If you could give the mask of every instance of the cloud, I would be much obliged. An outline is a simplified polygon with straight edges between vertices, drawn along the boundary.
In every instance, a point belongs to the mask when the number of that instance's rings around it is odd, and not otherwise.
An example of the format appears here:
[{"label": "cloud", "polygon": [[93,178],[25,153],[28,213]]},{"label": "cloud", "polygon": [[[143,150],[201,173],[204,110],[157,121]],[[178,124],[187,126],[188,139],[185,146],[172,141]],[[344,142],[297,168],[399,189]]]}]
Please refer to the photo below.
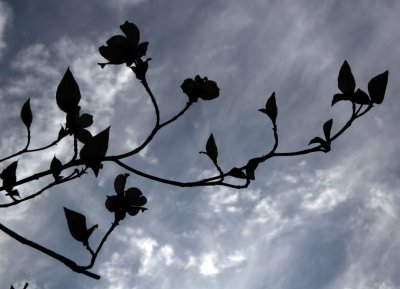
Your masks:
[{"label": "cloud", "polygon": [[0,59],[2,58],[3,52],[6,47],[6,43],[4,38],[6,29],[9,24],[10,26],[10,23],[12,19],[12,10],[6,2],[0,1]]}]

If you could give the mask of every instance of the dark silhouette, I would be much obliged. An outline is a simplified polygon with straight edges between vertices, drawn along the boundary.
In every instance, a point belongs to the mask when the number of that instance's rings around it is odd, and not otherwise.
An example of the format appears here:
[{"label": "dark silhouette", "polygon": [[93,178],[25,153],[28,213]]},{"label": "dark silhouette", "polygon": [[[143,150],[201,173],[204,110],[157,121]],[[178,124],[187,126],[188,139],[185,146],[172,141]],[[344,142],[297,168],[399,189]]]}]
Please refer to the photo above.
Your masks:
[{"label": "dark silhouette", "polygon": [[[224,186],[236,189],[245,189],[254,180],[257,167],[270,158],[281,156],[296,156],[319,152],[329,153],[332,143],[350,127],[354,121],[368,112],[377,104],[381,104],[384,98],[388,77],[388,71],[373,77],[368,84],[368,93],[356,88],[356,83],[349,64],[345,60],[339,71],[338,80],[339,93],[333,96],[332,105],[340,101],[346,101],[352,106],[352,112],[346,123],[337,132],[332,132],[333,119],[327,120],[322,126],[323,135],[312,138],[309,144],[313,147],[295,151],[286,152],[277,150],[279,141],[277,122],[278,113],[275,92],[268,98],[264,107],[259,109],[272,123],[274,142],[273,147],[262,155],[252,157],[245,164],[239,164],[228,171],[223,171],[218,162],[218,145],[212,133],[205,144],[205,151],[200,152],[210,159],[217,172],[213,177],[186,182],[167,179],[141,171],[125,163],[125,159],[138,153],[144,149],[161,129],[177,120],[198,101],[209,101],[219,97],[219,89],[216,82],[198,75],[183,81],[181,88],[188,98],[186,106],[173,117],[162,123],[157,101],[146,79],[150,58],[145,58],[149,42],[140,42],[140,32],[136,25],[127,21],[119,27],[125,35],[114,36],[107,40],[106,45],[99,48],[99,52],[108,62],[99,64],[103,69],[107,66],[124,64],[130,69],[145,88],[154,108],[156,123],[146,138],[139,146],[119,155],[107,155],[110,126],[93,137],[88,129],[93,123],[93,116],[87,113],[82,113],[79,104],[81,96],[79,87],[71,71],[67,69],[58,86],[56,93],[57,106],[65,113],[66,120],[55,139],[44,147],[30,148],[31,134],[30,128],[33,118],[29,98],[23,105],[21,111],[21,119],[27,130],[27,139],[26,146],[18,152],[0,159],[0,162],[21,157],[25,154],[45,150],[68,138],[73,138],[70,161],[63,163],[55,156],[49,165],[49,169],[21,179],[17,177],[18,159],[4,167],[0,174],[3,184],[0,188],[11,201],[0,204],[0,208],[15,206],[38,196],[48,189],[76,179],[91,171],[97,177],[104,165],[110,163],[132,173],[154,181],[180,187]],[[91,246],[90,237],[98,226],[94,224],[88,229],[86,217],[82,214],[64,207],[66,219],[71,236],[85,247],[91,256],[90,264],[80,266],[72,260],[24,237],[0,223],[0,230],[19,242],[39,251],[48,256],[61,262],[74,271],[96,279],[101,277],[90,271],[107,238],[127,215],[133,216],[146,210],[144,206],[147,200],[139,188],[131,187],[126,189],[128,173],[117,175],[114,182],[115,195],[107,196],[105,203],[106,209],[114,214],[114,221],[95,249]],[[17,187],[50,175],[54,180],[36,192],[21,196]]]}]

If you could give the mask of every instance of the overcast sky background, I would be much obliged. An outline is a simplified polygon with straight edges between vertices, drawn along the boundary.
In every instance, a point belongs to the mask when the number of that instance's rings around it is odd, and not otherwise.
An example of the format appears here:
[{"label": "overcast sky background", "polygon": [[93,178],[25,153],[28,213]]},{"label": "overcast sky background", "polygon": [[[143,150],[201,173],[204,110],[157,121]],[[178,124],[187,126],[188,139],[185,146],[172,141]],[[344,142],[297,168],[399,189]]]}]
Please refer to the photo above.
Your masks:
[{"label": "overcast sky background", "polygon": [[[54,102],[56,88],[68,65],[82,90],[82,111],[94,114],[93,134],[111,125],[109,154],[116,154],[140,143],[154,124],[153,108],[143,88],[129,69],[122,65],[101,70],[97,63],[104,61],[97,50],[112,35],[120,34],[119,26],[126,20],[136,23],[141,30],[141,40],[150,42],[147,56],[151,58],[148,80],[159,102],[162,119],[167,119],[184,107],[187,98],[179,89],[183,80],[198,74],[217,81],[222,96],[212,101],[199,101],[180,119],[160,132],[146,151],[128,161],[134,167],[161,177],[190,181],[214,174],[210,161],[198,152],[204,149],[208,136],[213,132],[219,149],[219,163],[225,170],[245,164],[248,159],[268,151],[273,143],[271,124],[257,109],[262,108],[271,92],[276,91],[278,108],[279,152],[305,149],[311,138],[322,134],[322,123],[333,117],[333,132],[337,131],[351,114],[348,102],[330,106],[333,94],[337,93],[337,75],[344,60],[349,61],[359,87],[365,90],[370,79],[386,70],[390,72],[385,101],[359,120],[333,144],[331,153],[272,159],[257,170],[256,179],[248,189],[238,191],[222,187],[185,189],[160,184],[130,174],[126,186],[138,186],[149,199],[147,212],[124,220],[105,245],[93,270],[102,276],[100,282],[72,272],[62,264],[13,240],[3,233],[0,234],[0,286],[22,288],[25,282],[30,283],[29,289],[51,289],[212,288],[251,289],[266,288],[289,289],[385,289],[400,288],[400,254],[399,141],[400,5],[399,1],[235,0],[227,1],[95,0],[91,1],[3,0],[0,4],[0,90],[1,156],[5,156],[24,146],[25,132],[19,117],[20,106],[30,97],[34,116],[32,148],[54,140],[65,117]],[[113,179],[124,170],[108,163],[97,179],[90,173],[79,180],[54,188],[32,201],[2,211],[0,221],[17,232],[82,264],[88,263],[89,255],[69,234],[62,207],[86,214],[89,225],[100,224],[90,241],[96,245],[112,220],[112,215],[104,207],[105,197],[113,193]],[[48,152],[20,158],[17,174],[19,179],[47,167],[54,155],[67,161],[68,141]],[[47,184],[44,179],[20,190],[26,194]]]}]

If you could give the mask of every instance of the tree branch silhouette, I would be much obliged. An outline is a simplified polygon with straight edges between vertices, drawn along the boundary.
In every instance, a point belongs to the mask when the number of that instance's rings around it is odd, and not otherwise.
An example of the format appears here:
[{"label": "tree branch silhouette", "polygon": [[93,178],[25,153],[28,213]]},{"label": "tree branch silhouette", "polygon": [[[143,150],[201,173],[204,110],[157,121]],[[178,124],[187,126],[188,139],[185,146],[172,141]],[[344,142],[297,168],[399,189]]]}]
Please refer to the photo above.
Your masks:
[{"label": "tree branch silhouette", "polygon": [[[81,97],[79,85],[68,67],[57,88],[56,95],[56,102],[61,111],[65,113],[65,122],[61,127],[57,138],[41,148],[29,149],[31,138],[31,125],[33,118],[29,98],[24,104],[21,110],[21,119],[27,130],[27,143],[23,149],[6,157],[2,158],[0,162],[21,157],[4,168],[0,175],[3,182],[0,191],[11,198],[11,202],[0,204],[0,208],[16,206],[39,196],[46,191],[79,178],[91,171],[97,177],[104,165],[110,163],[145,179],[178,187],[194,187],[223,186],[235,189],[246,189],[256,178],[255,174],[258,167],[273,157],[301,156],[317,152],[328,153],[331,149],[331,144],[349,129],[354,121],[366,114],[375,106],[383,102],[388,80],[388,70],[372,78],[368,84],[368,93],[356,88],[355,80],[349,64],[345,60],[340,69],[337,81],[340,92],[333,96],[332,106],[341,100],[350,103],[353,111],[346,123],[332,135],[333,120],[329,119],[322,126],[323,136],[317,136],[311,139],[308,145],[313,147],[287,152],[279,151],[278,116],[278,109],[275,92],[268,98],[263,108],[259,109],[271,122],[274,141],[273,146],[260,155],[251,157],[243,164],[224,170],[218,160],[218,148],[216,139],[212,132],[205,144],[205,150],[199,152],[209,158],[216,172],[214,176],[191,181],[182,181],[158,176],[127,164],[124,160],[137,154],[147,147],[161,129],[175,122],[183,115],[198,101],[210,101],[220,96],[219,89],[216,82],[205,77],[196,76],[182,81],[181,90],[188,98],[186,105],[172,117],[162,122],[160,116],[160,111],[157,101],[146,79],[150,58],[144,59],[149,42],[140,42],[140,32],[136,25],[127,21],[119,27],[125,35],[116,35],[107,40],[106,45],[99,47],[99,52],[108,62],[99,64],[103,69],[108,65],[118,65],[125,64],[134,74],[143,86],[151,101],[155,116],[155,124],[141,144],[117,155],[107,155],[109,143],[109,127],[93,136],[88,129],[93,123],[93,116],[87,113],[82,113],[79,104]],[[115,195],[107,196],[105,203],[106,209],[114,214],[114,220],[94,251],[88,240],[98,225],[87,228],[86,218],[83,214],[64,208],[65,215],[71,236],[83,245],[91,256],[89,264],[81,267],[74,261],[26,238],[0,223],[0,230],[15,240],[40,252],[62,263],[73,271],[98,280],[100,276],[89,271],[94,265],[104,245],[119,224],[128,215],[133,216],[148,209],[143,207],[147,202],[140,189],[135,187],[125,189],[128,173],[117,175],[114,181]],[[48,150],[67,138],[72,140],[71,159],[63,164],[55,155],[48,169],[38,172],[24,178],[18,179],[17,174],[18,163],[24,154]],[[20,195],[18,188],[45,177],[54,177],[52,181],[35,193]],[[69,172],[65,178],[60,174]]]}]

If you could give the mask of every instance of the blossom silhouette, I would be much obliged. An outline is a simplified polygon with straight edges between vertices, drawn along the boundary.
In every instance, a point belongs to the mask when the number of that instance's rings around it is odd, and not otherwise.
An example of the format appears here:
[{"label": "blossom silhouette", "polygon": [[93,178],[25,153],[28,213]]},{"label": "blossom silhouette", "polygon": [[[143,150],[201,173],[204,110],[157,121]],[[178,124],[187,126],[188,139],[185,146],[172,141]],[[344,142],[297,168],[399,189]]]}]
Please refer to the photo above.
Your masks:
[{"label": "blossom silhouette", "polygon": [[121,35],[115,35],[105,42],[108,45],[99,47],[99,53],[110,62],[104,63],[97,63],[103,68],[109,64],[119,65],[124,63],[128,66],[135,64],[140,60],[140,58],[146,55],[147,48],[148,46],[148,42],[139,43],[140,37],[140,33],[138,27],[133,23],[126,21],[120,27],[125,36]]},{"label": "blossom silhouette", "polygon": [[200,98],[204,100],[211,100],[219,96],[219,89],[216,82],[208,79],[207,77],[202,78],[197,74],[194,79],[188,78],[182,83],[181,87],[183,91],[189,98],[189,102],[196,102]]},{"label": "blossom silhouette", "polygon": [[114,184],[114,187],[117,194],[116,195],[108,196],[105,203],[106,208],[111,212],[114,212],[117,220],[122,220],[126,217],[126,213],[132,216],[137,215],[140,211],[144,212],[148,208],[141,207],[147,203],[147,199],[138,188],[132,187],[126,190],[124,190],[127,176],[128,178],[128,174],[121,174],[116,177]]}]

